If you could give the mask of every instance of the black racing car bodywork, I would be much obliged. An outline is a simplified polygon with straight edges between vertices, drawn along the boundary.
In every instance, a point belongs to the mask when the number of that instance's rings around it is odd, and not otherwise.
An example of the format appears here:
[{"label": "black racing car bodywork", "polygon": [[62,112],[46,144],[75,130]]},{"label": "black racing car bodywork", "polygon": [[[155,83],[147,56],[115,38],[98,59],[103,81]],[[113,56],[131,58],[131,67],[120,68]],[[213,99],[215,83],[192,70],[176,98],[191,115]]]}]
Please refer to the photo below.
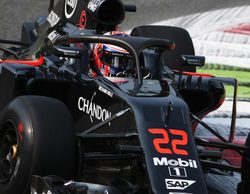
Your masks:
[{"label": "black racing car bodywork", "polygon": [[[164,53],[175,52],[175,42],[164,37],[142,37],[138,34],[127,37],[106,36],[102,34],[115,29],[123,21],[126,11],[134,11],[134,6],[126,6],[118,0],[62,0],[55,6],[51,0],[49,17],[41,17],[34,23],[24,23],[21,42],[6,41],[10,44],[20,44],[22,47],[10,48],[0,46],[4,52],[1,58],[0,85],[0,119],[1,150],[0,177],[0,193],[10,194],[19,191],[19,193],[46,193],[57,194],[66,193],[154,193],[158,194],[169,193],[173,194],[182,193],[209,193],[204,176],[206,172],[228,175],[233,171],[239,172],[243,169],[248,169],[247,154],[248,146],[233,144],[235,125],[237,80],[229,78],[217,78],[213,76],[195,73],[195,67],[204,64],[204,57],[192,56],[195,53],[181,53],[179,64],[171,69],[163,64],[162,57]],[[92,50],[95,43],[112,44],[126,49],[134,59],[133,73],[123,77],[104,77],[94,64]],[[224,83],[234,85],[235,91],[232,124],[230,136],[227,140],[201,119],[208,113],[218,108],[225,99]],[[223,163],[220,151],[210,151],[200,147],[209,147],[236,150],[246,160],[242,168]],[[195,138],[194,133],[198,122],[221,140],[216,142]],[[245,193],[249,174],[245,172],[238,194]],[[180,32],[184,30],[171,27],[158,27],[169,31],[174,30]],[[150,79],[143,79],[145,69],[150,72]],[[146,30],[153,32],[149,25]],[[98,76],[91,76],[93,71]],[[30,158],[27,162],[22,158]]]}]

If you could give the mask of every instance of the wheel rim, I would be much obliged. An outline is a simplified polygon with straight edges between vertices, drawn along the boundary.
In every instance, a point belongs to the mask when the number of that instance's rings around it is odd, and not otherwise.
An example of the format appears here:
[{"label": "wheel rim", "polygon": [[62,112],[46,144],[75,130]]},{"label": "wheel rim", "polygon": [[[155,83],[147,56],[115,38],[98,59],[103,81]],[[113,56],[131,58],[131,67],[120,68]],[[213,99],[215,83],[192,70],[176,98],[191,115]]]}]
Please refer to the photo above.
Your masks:
[{"label": "wheel rim", "polygon": [[17,133],[15,125],[12,123],[10,122],[6,125],[1,130],[0,136],[1,134],[0,141],[0,181],[1,183],[5,183],[9,181],[11,178],[13,174],[16,167],[17,159],[17,151],[18,153],[17,144]]}]

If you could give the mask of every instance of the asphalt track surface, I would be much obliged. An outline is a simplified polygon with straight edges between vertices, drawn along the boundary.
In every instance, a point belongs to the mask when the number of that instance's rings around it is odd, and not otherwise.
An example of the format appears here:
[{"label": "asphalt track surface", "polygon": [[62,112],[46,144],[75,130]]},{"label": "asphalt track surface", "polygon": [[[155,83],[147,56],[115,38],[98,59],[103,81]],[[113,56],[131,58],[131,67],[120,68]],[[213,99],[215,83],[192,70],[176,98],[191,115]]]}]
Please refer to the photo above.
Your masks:
[{"label": "asphalt track surface", "polygon": [[[127,30],[140,25],[149,24],[173,18],[187,15],[195,13],[238,6],[250,5],[250,0],[150,0],[124,0],[125,3],[130,4],[137,4],[137,13],[127,13],[125,22],[121,27],[122,30]],[[5,39],[20,40],[20,35],[22,22],[27,21],[34,21],[38,16],[47,15],[47,11],[49,3],[49,0],[0,0],[0,39]],[[232,177],[226,177],[206,175],[207,177],[207,183],[210,189],[217,188],[209,194],[233,194],[237,184],[240,179],[239,175]]]}]

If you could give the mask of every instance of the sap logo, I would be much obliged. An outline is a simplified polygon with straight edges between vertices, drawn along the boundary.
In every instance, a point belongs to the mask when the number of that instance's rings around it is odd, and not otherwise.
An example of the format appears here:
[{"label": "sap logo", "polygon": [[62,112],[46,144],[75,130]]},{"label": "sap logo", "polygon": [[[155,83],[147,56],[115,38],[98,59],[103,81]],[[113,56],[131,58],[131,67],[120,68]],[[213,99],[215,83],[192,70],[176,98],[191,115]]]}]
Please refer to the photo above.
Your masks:
[{"label": "sap logo", "polygon": [[65,3],[65,17],[68,19],[72,17],[77,7],[78,0],[66,0]]},{"label": "sap logo", "polygon": [[174,190],[184,190],[196,182],[197,181],[190,180],[174,179],[165,179],[167,189]]},{"label": "sap logo", "polygon": [[165,157],[160,158],[156,157],[154,157],[153,160],[154,165],[157,166],[171,166],[175,167],[179,166],[180,167],[184,167],[197,168],[197,162],[194,160],[189,159],[188,161],[184,160],[183,160],[180,158],[176,159],[178,160],[173,159],[169,159]]}]

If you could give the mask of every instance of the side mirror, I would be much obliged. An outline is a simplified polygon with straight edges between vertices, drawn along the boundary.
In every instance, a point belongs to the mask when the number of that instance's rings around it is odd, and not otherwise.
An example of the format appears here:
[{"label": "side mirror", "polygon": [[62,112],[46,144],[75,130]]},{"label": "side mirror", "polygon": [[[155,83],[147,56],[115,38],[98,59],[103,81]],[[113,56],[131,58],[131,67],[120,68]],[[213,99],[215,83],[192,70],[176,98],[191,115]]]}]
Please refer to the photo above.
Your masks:
[{"label": "side mirror", "polygon": [[203,56],[186,55],[181,55],[180,60],[180,65],[179,76],[179,80],[178,89],[180,89],[181,85],[182,75],[183,71],[183,67],[187,66],[192,67],[192,66],[195,67],[200,67],[205,65],[205,57]]},{"label": "side mirror", "polygon": [[183,66],[191,66],[200,67],[205,65],[205,57],[203,56],[186,55],[181,55],[180,60],[180,65]]}]

